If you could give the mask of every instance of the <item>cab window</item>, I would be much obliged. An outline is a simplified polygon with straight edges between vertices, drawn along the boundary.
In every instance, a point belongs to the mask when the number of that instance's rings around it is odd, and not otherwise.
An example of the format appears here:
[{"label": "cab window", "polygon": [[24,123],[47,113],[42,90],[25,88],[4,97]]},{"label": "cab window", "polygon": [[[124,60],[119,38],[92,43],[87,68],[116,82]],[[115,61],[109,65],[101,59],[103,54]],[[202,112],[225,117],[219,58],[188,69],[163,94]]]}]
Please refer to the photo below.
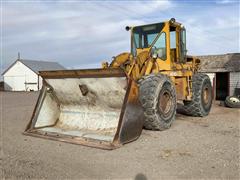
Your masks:
[{"label": "cab window", "polygon": [[157,53],[158,57],[159,58],[163,60],[166,60],[167,57],[166,56],[167,52],[166,54],[166,33],[165,32],[161,33],[161,34],[153,46],[155,52]]}]

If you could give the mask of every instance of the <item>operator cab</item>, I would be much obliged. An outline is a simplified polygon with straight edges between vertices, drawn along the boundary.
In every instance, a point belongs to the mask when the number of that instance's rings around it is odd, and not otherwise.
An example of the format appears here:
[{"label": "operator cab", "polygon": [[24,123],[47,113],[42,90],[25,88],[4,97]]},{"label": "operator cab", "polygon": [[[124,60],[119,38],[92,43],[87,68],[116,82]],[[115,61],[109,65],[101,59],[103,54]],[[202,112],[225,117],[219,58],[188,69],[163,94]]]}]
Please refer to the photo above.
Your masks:
[{"label": "operator cab", "polygon": [[162,32],[163,26],[164,28],[164,23],[156,23],[158,24],[153,24],[141,26],[134,27],[132,31],[132,47],[133,45],[132,52],[135,57],[140,52],[144,50],[148,50],[153,49],[157,54],[160,59],[165,60],[166,58],[166,33],[164,32]]},{"label": "operator cab", "polygon": [[[131,51],[132,55],[136,57],[139,53],[143,51],[147,51],[151,52],[152,57],[164,61],[170,58],[172,62],[185,62],[186,56],[186,32],[184,27],[180,23],[176,23],[173,17],[170,21],[159,23],[152,24],[133,27],[132,28],[126,27],[127,30],[131,29],[132,32],[131,37]],[[170,39],[170,41],[167,40]]]}]

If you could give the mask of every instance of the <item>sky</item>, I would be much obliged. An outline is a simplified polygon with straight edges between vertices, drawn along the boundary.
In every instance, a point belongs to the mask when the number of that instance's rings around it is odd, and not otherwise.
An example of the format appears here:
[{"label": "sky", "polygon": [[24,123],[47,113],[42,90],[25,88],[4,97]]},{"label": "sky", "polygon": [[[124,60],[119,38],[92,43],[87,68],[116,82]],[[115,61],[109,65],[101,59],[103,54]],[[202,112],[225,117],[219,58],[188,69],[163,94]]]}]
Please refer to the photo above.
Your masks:
[{"label": "sky", "polygon": [[50,61],[56,61],[68,68],[79,69],[101,67],[101,61],[111,61],[112,57],[123,52],[130,52],[130,33],[124,30],[126,25],[137,25],[160,22],[168,20],[173,17],[184,25],[187,31],[187,47],[189,55],[198,55],[219,54],[239,52],[240,33],[239,8],[240,8],[239,1],[225,0],[212,1],[208,0],[196,1],[198,0],[182,1],[172,0],[160,1],[75,1],[20,1],[1,1],[1,72],[17,59],[18,52],[20,52],[22,59],[26,59]]}]

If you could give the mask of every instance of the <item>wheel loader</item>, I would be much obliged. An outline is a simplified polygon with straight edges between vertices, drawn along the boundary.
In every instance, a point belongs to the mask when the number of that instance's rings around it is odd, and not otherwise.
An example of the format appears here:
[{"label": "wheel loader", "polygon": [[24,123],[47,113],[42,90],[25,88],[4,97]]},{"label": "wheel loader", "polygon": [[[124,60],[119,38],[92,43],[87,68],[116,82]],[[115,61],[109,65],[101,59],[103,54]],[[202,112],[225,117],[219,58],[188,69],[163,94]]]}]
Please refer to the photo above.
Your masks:
[{"label": "wheel loader", "polygon": [[177,106],[177,102],[182,102],[183,112],[187,115],[202,117],[208,115],[212,104],[212,89],[210,80],[207,75],[198,72],[200,60],[191,56],[187,56],[186,43],[186,31],[183,25],[178,22],[173,18],[167,21],[159,23],[138,26],[126,27],[126,30],[131,32],[131,52],[122,53],[114,57],[110,63],[104,61],[101,68],[97,69],[69,70],[45,71],[39,72],[43,80],[43,85],[31,119],[25,130],[24,134],[55,140],[105,149],[114,149],[119,147],[126,143],[136,140],[141,134],[143,127],[150,130],[164,130],[169,128],[175,119]]}]

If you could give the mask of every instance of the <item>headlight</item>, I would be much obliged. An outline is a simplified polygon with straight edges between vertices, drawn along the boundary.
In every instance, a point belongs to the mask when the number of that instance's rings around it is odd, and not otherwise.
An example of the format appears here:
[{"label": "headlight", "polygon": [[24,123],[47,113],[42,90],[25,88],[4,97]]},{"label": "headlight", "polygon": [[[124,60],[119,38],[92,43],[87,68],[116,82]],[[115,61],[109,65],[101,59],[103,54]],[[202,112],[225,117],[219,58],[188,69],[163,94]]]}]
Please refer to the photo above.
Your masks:
[{"label": "headlight", "polygon": [[157,53],[153,53],[152,57],[155,59],[158,57]]},{"label": "headlight", "polygon": [[152,58],[156,59],[158,57],[157,50],[157,49],[154,45],[151,49],[151,54]]}]

